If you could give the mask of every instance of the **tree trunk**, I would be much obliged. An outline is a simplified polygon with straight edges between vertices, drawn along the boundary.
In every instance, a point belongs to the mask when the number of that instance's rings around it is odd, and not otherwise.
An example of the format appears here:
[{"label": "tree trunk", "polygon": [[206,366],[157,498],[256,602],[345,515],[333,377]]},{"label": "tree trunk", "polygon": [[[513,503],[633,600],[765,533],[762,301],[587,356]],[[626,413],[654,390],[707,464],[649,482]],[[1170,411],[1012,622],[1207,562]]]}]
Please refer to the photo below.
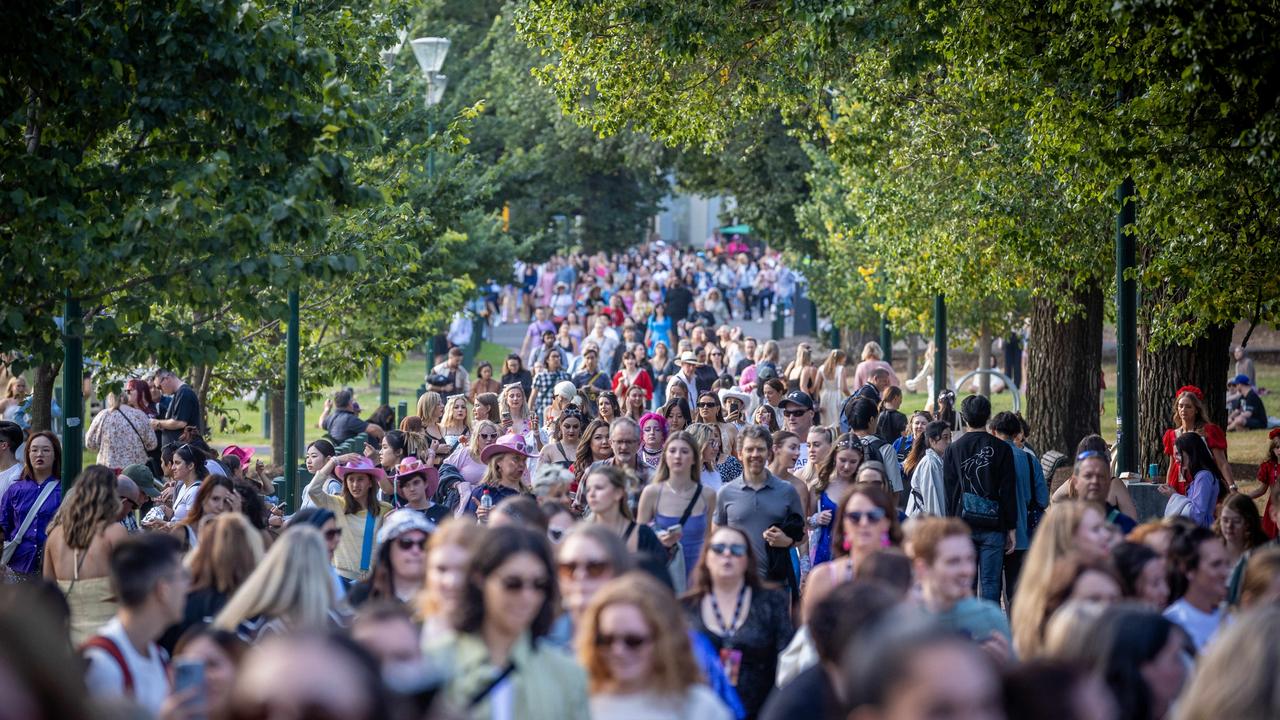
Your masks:
[{"label": "tree trunk", "polygon": [[208,437],[209,430],[208,417],[208,405],[207,398],[209,390],[212,372],[212,366],[202,365],[194,368],[191,375],[191,386],[196,393],[199,401],[200,417],[200,429],[203,436]]},{"label": "tree trunk", "polygon": [[907,356],[905,378],[913,378],[919,373],[918,344],[918,334],[911,333],[906,336],[905,341]]},{"label": "tree trunk", "polygon": [[1139,325],[1138,416],[1139,452],[1143,469],[1153,462],[1167,469],[1168,459],[1163,453],[1162,438],[1165,431],[1172,427],[1176,389],[1185,385],[1194,385],[1201,389],[1211,421],[1225,427],[1226,419],[1225,397],[1227,376],[1231,361],[1229,353],[1232,331],[1232,325],[1215,326],[1191,345],[1166,346],[1155,350],[1150,349],[1151,334],[1150,325],[1144,322]]},{"label": "tree trunk", "polygon": [[31,432],[52,430],[52,401],[54,393],[54,387],[60,368],[59,364],[44,364],[36,366],[32,391],[32,400],[30,409]]},{"label": "tree trunk", "polygon": [[285,402],[283,390],[273,388],[267,390],[267,399],[270,413],[271,433],[271,449],[273,461],[278,463],[284,457],[285,433]]},{"label": "tree trunk", "polygon": [[1087,435],[1099,433],[1099,380],[1101,372],[1101,352],[1104,311],[1102,285],[1094,284],[1083,288],[1063,288],[1062,293],[1070,293],[1072,300],[1081,306],[1081,311],[1064,321],[1057,318],[1057,304],[1051,294],[1033,300],[1028,355],[1026,415],[1031,428],[1031,441],[1039,452],[1055,450],[1071,455],[1081,439]]},{"label": "tree trunk", "polygon": [[[992,367],[991,356],[992,339],[988,322],[984,319],[981,323],[978,344],[978,370],[988,369]],[[979,388],[979,394],[986,397],[991,397],[991,375],[981,372],[978,376]]]}]

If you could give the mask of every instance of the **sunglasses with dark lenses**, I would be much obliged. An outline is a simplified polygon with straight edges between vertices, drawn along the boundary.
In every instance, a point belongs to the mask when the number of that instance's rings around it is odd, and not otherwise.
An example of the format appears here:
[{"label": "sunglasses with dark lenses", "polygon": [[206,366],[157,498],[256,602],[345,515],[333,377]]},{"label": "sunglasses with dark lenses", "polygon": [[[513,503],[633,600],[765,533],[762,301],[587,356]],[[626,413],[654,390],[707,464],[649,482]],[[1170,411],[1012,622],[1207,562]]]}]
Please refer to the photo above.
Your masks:
[{"label": "sunglasses with dark lenses", "polygon": [[480,439],[486,441],[494,441],[500,436],[496,433],[480,433],[479,436]]},{"label": "sunglasses with dark lenses", "polygon": [[736,543],[729,544],[723,543],[715,543],[710,545],[711,552],[718,555],[731,555],[734,557],[745,557],[747,550],[746,544]]},{"label": "sunglasses with dark lenses", "polygon": [[884,510],[880,508],[874,508],[868,511],[849,511],[845,513],[845,517],[855,524],[862,524],[864,520],[869,524],[873,524],[879,522],[885,518],[886,514]]},{"label": "sunglasses with dark lenses", "polygon": [[627,633],[611,634],[602,633],[597,635],[596,640],[597,647],[615,647],[618,643],[622,643],[628,650],[637,650],[647,645],[652,642],[652,638],[646,636]]},{"label": "sunglasses with dark lenses", "polygon": [[329,529],[331,530],[324,531],[324,535],[325,539],[331,541],[336,540],[340,538],[342,534],[342,528]]},{"label": "sunglasses with dark lenses", "polygon": [[705,402],[699,402],[696,407],[702,408],[706,408],[713,409],[719,406],[715,403]]},{"label": "sunglasses with dark lenses", "polygon": [[566,531],[561,528],[548,528],[548,537],[553,542],[558,542],[563,539],[563,537]]},{"label": "sunglasses with dark lenses", "polygon": [[405,538],[397,538],[396,543],[399,548],[406,551],[415,548],[420,550],[424,549],[427,541],[425,538],[421,539]]},{"label": "sunglasses with dark lenses", "polygon": [[539,593],[545,593],[548,588],[548,581],[544,578],[524,578],[517,576],[508,576],[500,579],[500,582],[504,590],[511,593],[515,593],[530,589]]},{"label": "sunglasses with dark lenses", "polygon": [[810,411],[806,409],[801,410],[786,410],[782,412],[785,417],[799,417]]},{"label": "sunglasses with dark lenses", "polygon": [[559,563],[558,570],[561,577],[567,579],[571,579],[582,575],[589,579],[598,579],[604,576],[610,569],[610,565],[607,561],[599,560],[589,560],[580,562],[567,561]]}]

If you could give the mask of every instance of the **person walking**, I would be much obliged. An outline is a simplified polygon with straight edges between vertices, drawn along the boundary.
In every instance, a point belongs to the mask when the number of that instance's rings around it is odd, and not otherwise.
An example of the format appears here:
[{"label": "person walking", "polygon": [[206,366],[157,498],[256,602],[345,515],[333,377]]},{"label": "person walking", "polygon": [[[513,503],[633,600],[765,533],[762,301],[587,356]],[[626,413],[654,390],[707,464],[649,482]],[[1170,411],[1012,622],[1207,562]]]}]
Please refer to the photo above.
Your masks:
[{"label": "person walking", "polygon": [[973,531],[973,539],[978,551],[978,595],[984,599],[998,603],[1001,597],[1004,556],[1015,549],[1017,521],[1017,482],[1013,464],[1013,451],[1007,443],[987,432],[986,427],[991,411],[990,401],[985,396],[971,395],[962,400],[960,413],[967,430],[946,449],[943,459],[943,477],[947,495],[948,515],[961,517]]}]

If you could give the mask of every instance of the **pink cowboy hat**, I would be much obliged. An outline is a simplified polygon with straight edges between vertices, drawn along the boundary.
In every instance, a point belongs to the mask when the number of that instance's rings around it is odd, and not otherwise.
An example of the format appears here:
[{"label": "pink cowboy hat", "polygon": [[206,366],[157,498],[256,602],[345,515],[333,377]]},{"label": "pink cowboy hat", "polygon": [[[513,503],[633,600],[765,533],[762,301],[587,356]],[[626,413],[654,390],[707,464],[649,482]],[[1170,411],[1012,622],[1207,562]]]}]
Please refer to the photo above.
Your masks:
[{"label": "pink cowboy hat", "polygon": [[395,469],[397,483],[413,475],[422,475],[426,482],[426,495],[428,499],[434,496],[439,485],[440,480],[438,471],[433,467],[423,463],[415,456],[407,456]]},{"label": "pink cowboy hat", "polygon": [[530,451],[523,436],[515,434],[506,434],[497,439],[494,443],[484,448],[481,454],[481,462],[487,463],[490,459],[499,454],[514,453],[533,458],[534,454]]},{"label": "pink cowboy hat", "polygon": [[247,468],[249,461],[255,453],[254,448],[245,448],[235,445],[229,445],[223,450],[222,455],[226,456],[230,455],[238,458],[242,468]]},{"label": "pink cowboy hat", "polygon": [[382,469],[374,465],[370,459],[365,457],[359,457],[346,464],[336,467],[336,474],[338,478],[344,480],[347,475],[352,474],[365,474],[370,476],[376,481],[386,479],[386,474]]}]

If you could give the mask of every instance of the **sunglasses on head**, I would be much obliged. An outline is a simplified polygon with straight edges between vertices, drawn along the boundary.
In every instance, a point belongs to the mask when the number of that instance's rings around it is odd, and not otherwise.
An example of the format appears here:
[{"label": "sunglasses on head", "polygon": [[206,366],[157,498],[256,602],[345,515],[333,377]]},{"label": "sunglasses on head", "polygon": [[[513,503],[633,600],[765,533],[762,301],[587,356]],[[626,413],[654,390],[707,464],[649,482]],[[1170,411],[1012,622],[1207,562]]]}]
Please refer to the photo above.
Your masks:
[{"label": "sunglasses on head", "polygon": [[747,550],[746,545],[741,543],[715,543],[710,545],[711,552],[718,555],[731,555],[734,557],[745,557]]},{"label": "sunglasses on head", "polygon": [[588,560],[579,562],[569,561],[560,562],[558,568],[559,575],[566,579],[572,579],[581,575],[589,579],[598,579],[604,576],[610,569],[610,563],[603,560]]},{"label": "sunglasses on head", "polygon": [[615,647],[618,643],[622,643],[628,650],[637,650],[647,645],[652,641],[652,637],[627,633],[611,634],[601,633],[596,636],[596,643],[597,647]]},{"label": "sunglasses on head", "polygon": [[500,579],[501,586],[506,592],[515,593],[523,591],[527,589],[535,591],[539,593],[545,593],[548,588],[548,581],[544,578],[524,578],[517,576],[508,576]]},{"label": "sunglasses on head", "polygon": [[881,508],[874,508],[868,511],[849,511],[844,514],[846,518],[855,524],[862,524],[865,520],[867,524],[872,524],[882,521],[886,516],[885,511]]},{"label": "sunglasses on head", "polygon": [[424,549],[427,541],[425,538],[420,539],[406,538],[396,538],[396,543],[399,548],[406,551],[415,548],[420,550]]}]

